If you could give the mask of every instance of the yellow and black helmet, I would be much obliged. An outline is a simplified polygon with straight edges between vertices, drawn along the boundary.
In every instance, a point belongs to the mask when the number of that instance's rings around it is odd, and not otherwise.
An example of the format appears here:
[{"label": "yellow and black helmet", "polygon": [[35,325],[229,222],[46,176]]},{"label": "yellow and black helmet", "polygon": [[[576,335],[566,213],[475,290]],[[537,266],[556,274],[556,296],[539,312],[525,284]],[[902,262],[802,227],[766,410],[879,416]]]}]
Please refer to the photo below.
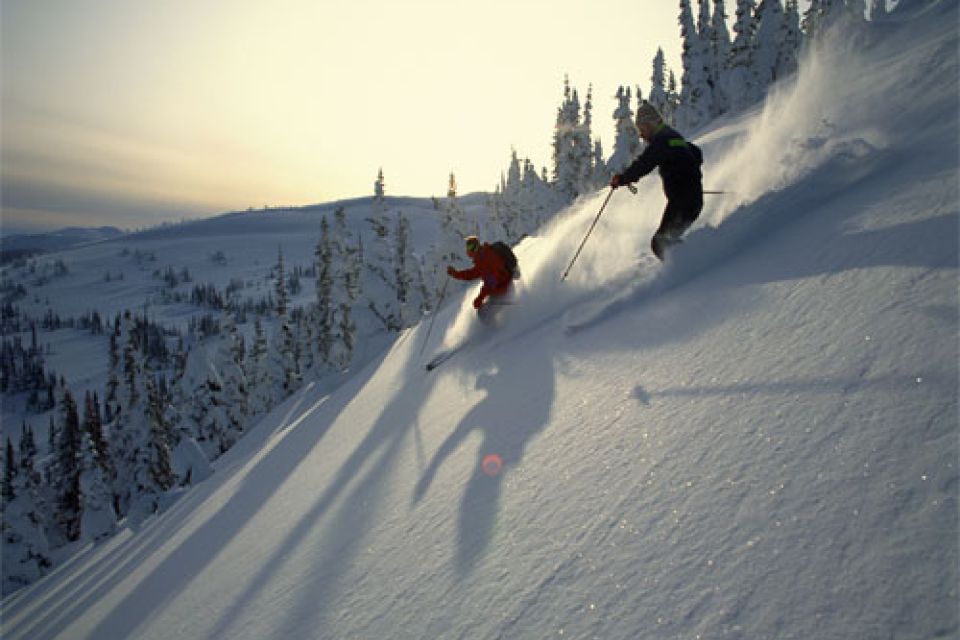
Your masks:
[{"label": "yellow and black helmet", "polygon": [[472,236],[472,235],[465,238],[465,249],[468,254],[476,253],[480,247],[480,242],[477,236]]}]

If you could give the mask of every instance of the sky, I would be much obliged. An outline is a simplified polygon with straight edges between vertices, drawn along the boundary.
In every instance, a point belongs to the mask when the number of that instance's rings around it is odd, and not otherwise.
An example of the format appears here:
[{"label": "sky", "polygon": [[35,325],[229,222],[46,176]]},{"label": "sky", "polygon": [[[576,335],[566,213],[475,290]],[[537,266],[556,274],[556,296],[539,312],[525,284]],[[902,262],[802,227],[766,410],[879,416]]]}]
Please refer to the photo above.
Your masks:
[{"label": "sky", "polygon": [[552,130],[566,75],[582,97],[593,84],[594,132],[612,153],[614,96],[619,85],[648,87],[653,57],[660,46],[680,78],[678,4],[673,0],[622,2],[611,0],[425,0],[340,2],[299,0],[265,3],[258,0],[137,2],[114,0],[3,0],[2,22],[2,224],[4,234],[31,229],[110,225],[129,229],[238,209],[300,205],[370,195],[379,169],[383,168],[387,194],[416,196],[445,195],[450,174],[455,173],[460,193],[492,190],[508,165],[512,148],[539,167],[550,166]]}]

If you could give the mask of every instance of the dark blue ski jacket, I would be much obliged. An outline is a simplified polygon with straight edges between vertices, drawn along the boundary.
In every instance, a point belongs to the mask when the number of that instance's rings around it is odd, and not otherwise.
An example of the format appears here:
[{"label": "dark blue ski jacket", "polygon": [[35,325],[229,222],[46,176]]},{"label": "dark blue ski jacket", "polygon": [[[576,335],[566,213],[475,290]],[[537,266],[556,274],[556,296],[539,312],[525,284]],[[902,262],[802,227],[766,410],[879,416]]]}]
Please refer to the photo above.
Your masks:
[{"label": "dark blue ski jacket", "polygon": [[656,131],[643,152],[620,176],[620,184],[627,184],[635,182],[648,174],[658,167],[667,199],[680,202],[703,201],[701,167],[703,159],[701,150],[691,142],[687,141],[678,132],[663,123]]}]

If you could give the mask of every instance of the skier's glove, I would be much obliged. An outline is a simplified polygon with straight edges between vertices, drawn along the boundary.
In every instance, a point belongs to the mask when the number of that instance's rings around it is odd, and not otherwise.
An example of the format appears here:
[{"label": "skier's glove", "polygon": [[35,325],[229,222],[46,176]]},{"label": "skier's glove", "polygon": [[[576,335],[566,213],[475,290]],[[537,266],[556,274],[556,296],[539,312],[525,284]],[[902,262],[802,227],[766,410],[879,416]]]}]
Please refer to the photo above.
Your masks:
[{"label": "skier's glove", "polygon": [[447,274],[450,276],[455,276],[456,270],[453,266],[448,266],[447,270]]},{"label": "skier's glove", "polygon": [[480,295],[475,298],[473,302],[473,307],[477,310],[478,310],[482,307],[484,299],[484,296]]}]

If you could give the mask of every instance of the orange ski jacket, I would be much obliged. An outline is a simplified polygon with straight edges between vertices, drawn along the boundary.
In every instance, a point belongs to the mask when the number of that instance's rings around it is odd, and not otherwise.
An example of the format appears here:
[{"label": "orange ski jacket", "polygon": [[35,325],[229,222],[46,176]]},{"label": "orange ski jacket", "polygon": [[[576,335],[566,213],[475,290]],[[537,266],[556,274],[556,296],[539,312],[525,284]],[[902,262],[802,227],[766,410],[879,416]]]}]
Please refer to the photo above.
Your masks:
[{"label": "orange ski jacket", "polygon": [[450,270],[450,275],[456,279],[468,281],[482,278],[483,282],[478,299],[480,303],[487,297],[491,295],[500,295],[507,292],[512,282],[512,276],[498,253],[490,247],[489,243],[484,243],[475,254],[471,257],[474,263],[474,267],[463,270]]}]

